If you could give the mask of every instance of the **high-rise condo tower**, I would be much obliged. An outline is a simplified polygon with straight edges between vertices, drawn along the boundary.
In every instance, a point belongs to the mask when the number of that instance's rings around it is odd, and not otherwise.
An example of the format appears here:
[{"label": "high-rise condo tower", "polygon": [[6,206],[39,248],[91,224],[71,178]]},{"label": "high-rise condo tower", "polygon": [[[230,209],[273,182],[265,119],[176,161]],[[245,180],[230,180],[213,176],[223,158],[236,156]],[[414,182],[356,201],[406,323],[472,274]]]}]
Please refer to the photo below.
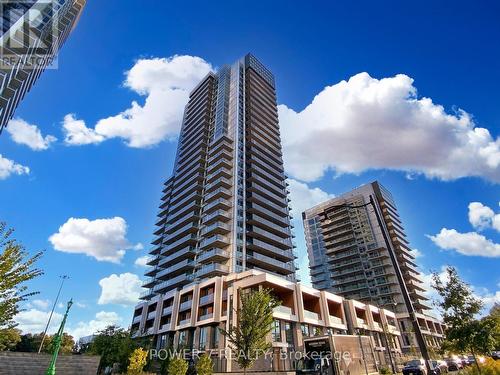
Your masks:
[{"label": "high-rise condo tower", "polygon": [[149,289],[141,297],[146,300],[179,287],[214,276],[244,271],[250,269],[260,270],[295,281],[295,268],[286,177],[283,168],[274,79],[273,74],[249,53],[234,64],[222,67],[217,73],[210,73],[192,90],[185,111],[173,174],[164,184],[151,255],[150,268],[145,275],[150,277],[143,286]]},{"label": "high-rise condo tower", "polygon": [[0,0],[0,133],[12,117],[18,105],[45,69],[53,63],[59,50],[75,26],[87,1],[85,0]]}]

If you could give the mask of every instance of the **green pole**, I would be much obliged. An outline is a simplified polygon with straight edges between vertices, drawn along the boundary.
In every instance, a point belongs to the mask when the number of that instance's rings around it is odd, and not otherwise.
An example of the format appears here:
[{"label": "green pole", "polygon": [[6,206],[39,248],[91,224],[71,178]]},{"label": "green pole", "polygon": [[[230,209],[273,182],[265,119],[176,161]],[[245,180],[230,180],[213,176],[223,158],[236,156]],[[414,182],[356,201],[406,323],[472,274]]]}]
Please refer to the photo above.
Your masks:
[{"label": "green pole", "polygon": [[58,331],[54,338],[54,343],[55,343],[51,361],[49,367],[46,372],[46,375],[56,375],[56,363],[61,344],[63,336],[64,328],[68,313],[73,303],[72,299],[68,302],[66,311]]}]

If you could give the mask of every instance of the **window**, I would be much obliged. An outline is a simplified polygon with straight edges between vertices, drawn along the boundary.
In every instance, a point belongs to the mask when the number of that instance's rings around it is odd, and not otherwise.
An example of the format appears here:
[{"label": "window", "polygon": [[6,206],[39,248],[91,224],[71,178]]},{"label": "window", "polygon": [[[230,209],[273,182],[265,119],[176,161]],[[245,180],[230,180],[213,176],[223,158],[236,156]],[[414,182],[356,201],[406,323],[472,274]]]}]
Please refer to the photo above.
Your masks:
[{"label": "window", "polygon": [[217,348],[219,343],[219,329],[217,326],[213,326],[212,329],[211,341],[210,346],[212,348]]},{"label": "window", "polygon": [[285,322],[285,336],[287,344],[288,344],[293,347],[294,343],[293,331],[292,324],[289,322]]},{"label": "window", "polygon": [[304,337],[308,337],[310,336],[309,325],[305,324],[301,324],[301,328],[302,334]]},{"label": "window", "polygon": [[199,349],[201,350],[205,350],[207,345],[208,331],[208,327],[201,327],[199,331]]},{"label": "window", "polygon": [[274,320],[272,326],[272,332],[271,330],[272,336],[272,341],[275,342],[281,342],[281,325],[279,320]]},{"label": "window", "polygon": [[184,330],[179,332],[179,346],[183,346],[187,345],[188,341],[188,331],[186,330]]}]

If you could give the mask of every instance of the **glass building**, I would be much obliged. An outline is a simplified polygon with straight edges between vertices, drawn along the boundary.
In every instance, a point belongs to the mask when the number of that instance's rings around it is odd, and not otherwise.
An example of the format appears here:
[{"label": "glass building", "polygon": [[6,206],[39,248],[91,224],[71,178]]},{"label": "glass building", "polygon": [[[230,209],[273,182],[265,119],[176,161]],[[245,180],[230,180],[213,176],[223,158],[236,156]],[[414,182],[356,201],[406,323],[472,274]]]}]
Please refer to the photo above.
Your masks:
[{"label": "glass building", "polygon": [[[428,333],[428,340],[434,340],[434,319],[426,312],[430,310],[420,274],[408,241],[392,195],[384,186],[375,181],[329,200],[307,210],[302,214],[310,266],[310,271],[313,287],[322,290],[326,290],[344,297],[370,303],[393,311],[397,314],[402,334],[402,348],[407,349],[416,345],[411,329],[411,325],[401,289],[382,234],[382,229],[378,224],[372,205],[362,206],[370,201],[371,195],[387,228],[405,283],[423,330]],[[346,204],[358,207],[357,208],[337,207]],[[425,321],[433,322],[429,328]],[[431,345],[438,344],[431,341]]]},{"label": "glass building", "polygon": [[0,0],[0,132],[8,123],[20,102],[36,81],[44,70],[53,63],[59,50],[76,24],[87,0]]},{"label": "glass building", "polygon": [[165,181],[152,244],[150,267],[146,273],[149,278],[144,285],[146,289],[141,299],[147,300],[170,291],[208,278],[252,269],[274,274],[295,282],[295,256],[291,230],[288,193],[282,158],[274,79],[273,74],[253,56],[249,54],[231,65],[223,66],[216,74],[210,73],[192,90],[185,111],[173,174]]}]

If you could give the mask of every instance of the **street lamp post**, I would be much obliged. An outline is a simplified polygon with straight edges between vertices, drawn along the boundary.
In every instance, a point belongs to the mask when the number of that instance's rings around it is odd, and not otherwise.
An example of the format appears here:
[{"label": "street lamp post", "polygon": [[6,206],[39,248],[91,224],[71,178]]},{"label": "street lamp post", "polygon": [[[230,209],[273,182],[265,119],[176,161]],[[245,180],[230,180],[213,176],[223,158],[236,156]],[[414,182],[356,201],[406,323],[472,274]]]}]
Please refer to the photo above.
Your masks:
[{"label": "street lamp post", "polygon": [[63,338],[64,328],[68,313],[73,303],[71,298],[67,305],[67,308],[62,321],[60,325],[59,329],[54,339],[54,349],[49,367],[46,372],[46,375],[56,375],[56,363],[58,355]]},{"label": "street lamp post", "polygon": [[400,286],[406,308],[413,326],[414,331],[420,351],[425,362],[427,371],[430,374],[432,370],[431,362],[425,341],[418,322],[412,302],[410,298],[408,290],[404,281],[403,275],[398,263],[395,251],[391,242],[389,239],[388,230],[384,222],[381,217],[381,215],[372,195],[370,195],[369,202],[362,205],[358,205],[344,204],[332,206],[331,208],[362,208],[370,205],[372,206],[386,246],[393,266],[395,271],[399,286]]},{"label": "street lamp post", "polygon": [[61,279],[61,283],[55,300],[51,311],[44,331],[43,333],[41,342],[38,351],[38,353],[40,353],[42,349],[44,341],[46,337],[47,331],[56,306],[58,301],[59,296],[65,280],[70,278],[66,275],[63,275],[58,277],[62,278]]}]

